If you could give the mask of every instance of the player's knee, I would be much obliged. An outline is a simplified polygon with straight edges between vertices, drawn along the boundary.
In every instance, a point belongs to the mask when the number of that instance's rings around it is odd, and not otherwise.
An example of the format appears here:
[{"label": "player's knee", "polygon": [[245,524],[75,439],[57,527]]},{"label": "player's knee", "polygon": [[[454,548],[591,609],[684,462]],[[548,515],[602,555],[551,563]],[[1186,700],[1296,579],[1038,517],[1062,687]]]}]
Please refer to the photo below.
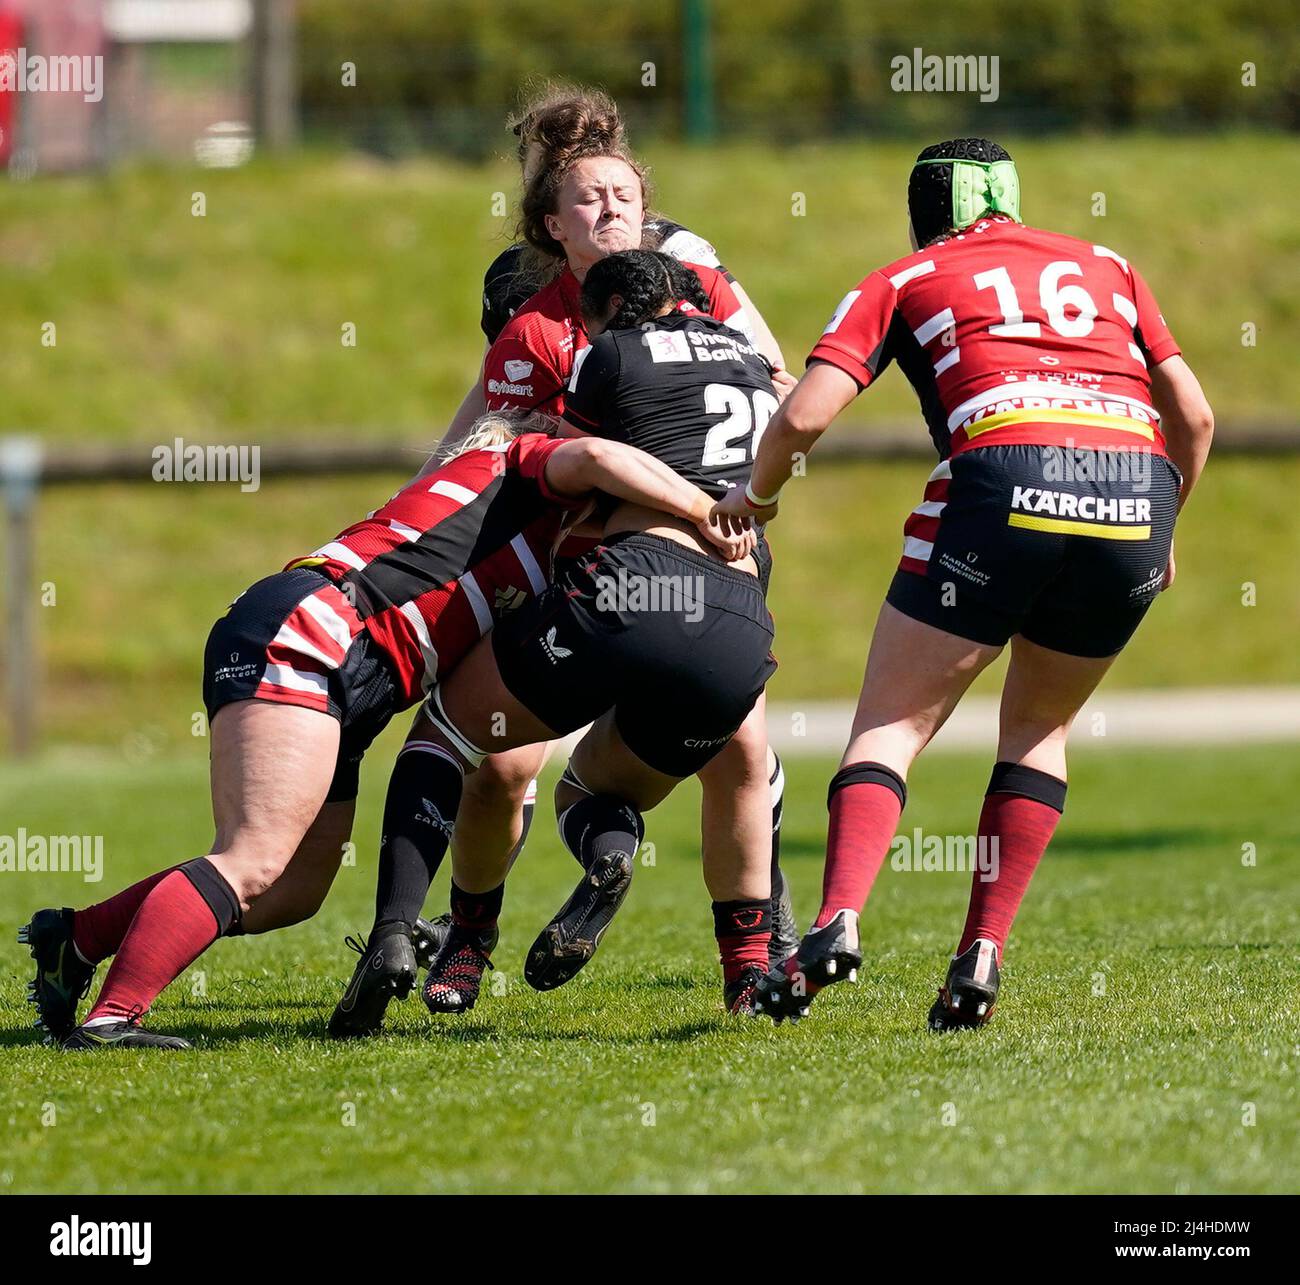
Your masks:
[{"label": "player's knee", "polygon": [[532,756],[512,753],[497,755],[488,755],[475,773],[466,779],[466,793],[472,792],[483,799],[507,797],[517,803],[521,803],[531,784],[535,780],[538,768]]},{"label": "player's knee", "polygon": [[1036,718],[1029,716],[1010,718],[1004,716],[1001,723],[998,744],[998,760],[1016,763],[1031,757],[1036,761],[1047,755],[1064,760],[1064,752],[1072,720],[1064,722],[1054,716]]},{"label": "player's knee", "polygon": [[213,851],[208,858],[235,892],[244,906],[249,906],[259,898],[280,878],[293,854],[292,850],[280,851],[277,847],[242,841],[237,838],[220,850]]},{"label": "player's knee", "polygon": [[736,791],[759,786],[766,788],[770,779],[769,752],[765,737],[748,737],[741,739],[738,734],[698,773],[703,788],[710,793],[717,790]]},{"label": "player's knee", "polygon": [[553,795],[553,802],[557,818],[566,810],[583,799],[591,796],[595,793],[582,779],[571,760],[557,782]]}]

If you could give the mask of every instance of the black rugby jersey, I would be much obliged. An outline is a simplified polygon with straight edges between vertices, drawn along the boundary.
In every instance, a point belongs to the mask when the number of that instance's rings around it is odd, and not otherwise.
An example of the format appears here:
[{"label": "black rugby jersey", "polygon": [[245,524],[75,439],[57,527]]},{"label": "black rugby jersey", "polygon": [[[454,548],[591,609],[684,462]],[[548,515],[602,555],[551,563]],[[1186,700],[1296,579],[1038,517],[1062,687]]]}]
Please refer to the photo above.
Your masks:
[{"label": "black rugby jersey", "polygon": [[564,418],[586,433],[628,443],[665,462],[679,474],[716,497],[748,480],[758,442],[778,404],[768,363],[740,333],[721,321],[695,312],[672,312],[640,328],[604,332],[577,355],[564,402]]}]

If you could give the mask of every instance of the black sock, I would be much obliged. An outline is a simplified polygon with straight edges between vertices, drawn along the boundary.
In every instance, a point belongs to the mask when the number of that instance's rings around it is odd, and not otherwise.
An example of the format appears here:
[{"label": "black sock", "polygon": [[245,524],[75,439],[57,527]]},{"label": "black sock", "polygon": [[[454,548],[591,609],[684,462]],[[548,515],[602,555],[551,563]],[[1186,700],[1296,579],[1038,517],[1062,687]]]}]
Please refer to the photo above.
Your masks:
[{"label": "black sock", "polygon": [[644,823],[641,814],[630,804],[608,795],[591,795],[583,798],[566,810],[559,819],[560,836],[569,850],[588,871],[598,859],[613,853],[624,853],[634,859],[644,834]]},{"label": "black sock", "polygon": [[461,888],[452,880],[450,902],[453,921],[457,926],[480,935],[495,928],[502,908],[504,891],[504,882],[491,890],[481,893],[468,893]]},{"label": "black sock", "polygon": [[442,752],[408,747],[399,754],[390,777],[384,812],[376,898],[376,924],[399,921],[413,926],[423,907],[430,886],[446,852],[462,794],[463,780],[459,766]]}]

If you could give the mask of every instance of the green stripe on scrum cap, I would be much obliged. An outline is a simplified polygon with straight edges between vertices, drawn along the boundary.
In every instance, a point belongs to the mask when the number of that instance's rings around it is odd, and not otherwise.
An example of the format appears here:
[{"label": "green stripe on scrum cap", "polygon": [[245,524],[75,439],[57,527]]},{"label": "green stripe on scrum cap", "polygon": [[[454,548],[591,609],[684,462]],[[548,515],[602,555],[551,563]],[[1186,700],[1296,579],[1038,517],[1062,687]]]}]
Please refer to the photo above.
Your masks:
[{"label": "green stripe on scrum cap", "polygon": [[987,211],[1004,214],[1020,222],[1020,188],[1017,170],[1013,161],[1009,159],[987,162],[953,158],[934,158],[916,163],[920,165],[952,165],[952,202],[953,228],[960,229],[969,226]]}]

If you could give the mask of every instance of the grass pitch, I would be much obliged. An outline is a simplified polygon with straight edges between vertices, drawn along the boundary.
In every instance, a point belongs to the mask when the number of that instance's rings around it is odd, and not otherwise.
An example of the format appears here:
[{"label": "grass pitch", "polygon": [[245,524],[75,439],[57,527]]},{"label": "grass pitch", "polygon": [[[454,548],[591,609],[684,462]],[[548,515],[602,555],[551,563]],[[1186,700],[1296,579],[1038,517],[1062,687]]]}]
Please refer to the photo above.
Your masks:
[{"label": "grass pitch", "polygon": [[[546,805],[508,894],[497,971],[472,1015],[431,1020],[416,997],[392,1009],[388,1035],[360,1046],[326,1041],[322,1028],[354,960],[340,938],[369,922],[378,810],[397,730],[373,750],[363,781],[356,866],[346,867],[316,921],[275,935],[218,943],[155,1006],[153,1025],[196,1040],[190,1055],[64,1055],[39,1044],[22,997],[30,962],[12,934],[35,906],[96,900],[155,867],[205,851],[209,839],[204,764],[194,756],[132,764],[74,755],[0,773],[0,812],[7,831],[103,833],[105,878],[92,886],[71,874],[0,873],[0,1192],[922,1191],[1293,1191],[1300,1180],[1300,1092],[1298,1085],[1296,751],[1286,748],[1141,754],[1093,750],[1076,754],[1067,818],[1028,898],[1008,953],[1003,1003],[986,1031],[935,1038],[923,1019],[965,913],[967,875],[884,870],[865,919],[863,982],[830,990],[797,1029],[724,1017],[698,860],[695,786],[687,786],[649,821],[656,863],[639,869],[629,901],[594,963],[567,989],[538,996],[521,982],[522,952],[570,887],[575,867],[556,842]],[[785,852],[803,923],[818,899],[829,761],[797,760],[789,765]],[[972,829],[988,768],[982,759],[938,756],[917,767],[905,824],[943,835]],[[429,904],[444,904],[445,874]]]}]

